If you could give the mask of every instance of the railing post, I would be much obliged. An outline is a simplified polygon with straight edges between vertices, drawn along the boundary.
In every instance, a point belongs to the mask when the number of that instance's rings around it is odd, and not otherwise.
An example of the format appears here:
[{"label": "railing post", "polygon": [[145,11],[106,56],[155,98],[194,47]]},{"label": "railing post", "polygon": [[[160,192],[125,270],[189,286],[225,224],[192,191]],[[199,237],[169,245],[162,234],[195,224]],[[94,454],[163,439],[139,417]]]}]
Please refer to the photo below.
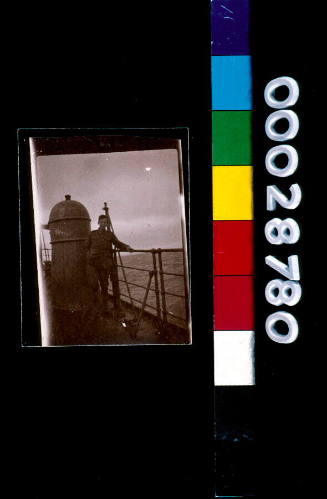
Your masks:
[{"label": "railing post", "polygon": [[119,257],[120,265],[124,279],[127,290],[131,305],[134,306],[133,301],[130,290],[128,281],[127,280],[124,266],[123,265],[123,264],[120,252],[118,252]]},{"label": "railing post", "polygon": [[162,309],[163,321],[164,325],[167,324],[167,315],[165,286],[164,279],[163,267],[162,258],[162,253],[161,248],[158,248],[159,270],[160,277],[161,291],[162,305]]},{"label": "railing post", "polygon": [[151,284],[151,281],[154,274],[154,271],[149,271],[149,277],[147,286],[144,298],[142,303],[142,307],[139,313],[138,320],[137,318],[137,323],[135,327],[134,334],[133,336],[136,338],[137,333],[139,329],[140,324],[144,310],[146,305],[147,299]]},{"label": "railing post", "polygon": [[186,323],[188,323],[190,319],[189,300],[189,290],[188,275],[186,266],[187,266],[186,258],[185,253],[186,249],[182,251],[183,261],[183,266],[184,284],[185,304],[185,309]]},{"label": "railing post", "polygon": [[162,320],[161,308],[160,303],[160,296],[159,289],[158,274],[156,256],[156,250],[151,250],[152,255],[153,265],[155,284],[156,305],[157,311],[157,317],[160,324],[161,324]]},{"label": "railing post", "polygon": [[[114,254],[114,263],[112,271],[110,277],[111,277],[112,291],[113,295],[114,309],[119,310],[121,305],[120,298],[120,287],[119,285],[118,274],[117,259]],[[109,278],[108,280],[108,285],[109,283]]]}]

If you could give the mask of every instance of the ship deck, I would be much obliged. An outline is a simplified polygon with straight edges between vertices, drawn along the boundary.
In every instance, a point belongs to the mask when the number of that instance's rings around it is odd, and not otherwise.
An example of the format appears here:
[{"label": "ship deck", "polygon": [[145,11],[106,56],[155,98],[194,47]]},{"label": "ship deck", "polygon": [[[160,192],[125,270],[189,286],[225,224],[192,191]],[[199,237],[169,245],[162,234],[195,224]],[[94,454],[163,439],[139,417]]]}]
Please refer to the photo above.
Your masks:
[{"label": "ship deck", "polygon": [[81,345],[147,345],[170,344],[186,344],[190,343],[189,332],[185,329],[173,324],[160,324],[155,316],[146,311],[142,313],[138,329],[136,325],[141,310],[125,302],[122,303],[122,313],[120,318],[115,318],[113,311],[111,298],[110,300],[107,313],[104,316],[99,309],[94,309],[86,311],[72,311],[68,310],[52,309],[51,315],[49,341],[50,346]]}]

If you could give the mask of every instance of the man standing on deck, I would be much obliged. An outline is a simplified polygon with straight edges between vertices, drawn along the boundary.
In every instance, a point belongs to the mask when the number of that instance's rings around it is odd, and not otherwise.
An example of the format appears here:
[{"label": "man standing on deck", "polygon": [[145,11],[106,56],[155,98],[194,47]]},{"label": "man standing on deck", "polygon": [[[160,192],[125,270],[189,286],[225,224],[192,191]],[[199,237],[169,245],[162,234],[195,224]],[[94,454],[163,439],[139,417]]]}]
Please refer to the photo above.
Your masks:
[{"label": "man standing on deck", "polygon": [[100,215],[98,219],[99,229],[91,231],[87,242],[88,256],[89,262],[95,269],[101,290],[102,300],[102,310],[104,315],[107,311],[108,299],[108,280],[110,275],[112,285],[114,312],[117,319],[121,316],[120,305],[120,297],[117,267],[114,257],[113,245],[120,250],[125,251],[134,251],[131,247],[120,241],[108,227],[108,219],[106,215]]}]

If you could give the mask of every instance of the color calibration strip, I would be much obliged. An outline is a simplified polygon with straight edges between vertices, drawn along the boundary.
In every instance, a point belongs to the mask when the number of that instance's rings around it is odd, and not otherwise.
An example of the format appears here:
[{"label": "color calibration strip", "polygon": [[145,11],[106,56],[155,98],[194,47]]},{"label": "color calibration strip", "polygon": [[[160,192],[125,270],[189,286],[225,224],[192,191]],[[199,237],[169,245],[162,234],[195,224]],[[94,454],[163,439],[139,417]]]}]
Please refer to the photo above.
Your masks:
[{"label": "color calibration strip", "polygon": [[212,158],[213,200],[214,278],[214,328],[215,386],[232,385],[254,385],[254,311],[253,288],[253,204],[251,141],[252,91],[251,86],[251,59],[249,53],[249,0],[212,0],[211,7],[212,37]]}]

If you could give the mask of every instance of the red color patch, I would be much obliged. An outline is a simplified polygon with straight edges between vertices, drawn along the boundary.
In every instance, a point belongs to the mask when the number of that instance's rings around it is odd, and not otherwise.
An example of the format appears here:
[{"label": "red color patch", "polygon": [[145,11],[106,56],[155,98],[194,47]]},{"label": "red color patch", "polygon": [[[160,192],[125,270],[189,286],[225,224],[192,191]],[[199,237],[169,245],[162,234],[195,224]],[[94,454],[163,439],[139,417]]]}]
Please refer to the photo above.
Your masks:
[{"label": "red color patch", "polygon": [[253,276],[216,276],[214,279],[214,330],[254,330],[253,292]]},{"label": "red color patch", "polygon": [[214,261],[214,275],[253,275],[253,221],[213,221]]}]

